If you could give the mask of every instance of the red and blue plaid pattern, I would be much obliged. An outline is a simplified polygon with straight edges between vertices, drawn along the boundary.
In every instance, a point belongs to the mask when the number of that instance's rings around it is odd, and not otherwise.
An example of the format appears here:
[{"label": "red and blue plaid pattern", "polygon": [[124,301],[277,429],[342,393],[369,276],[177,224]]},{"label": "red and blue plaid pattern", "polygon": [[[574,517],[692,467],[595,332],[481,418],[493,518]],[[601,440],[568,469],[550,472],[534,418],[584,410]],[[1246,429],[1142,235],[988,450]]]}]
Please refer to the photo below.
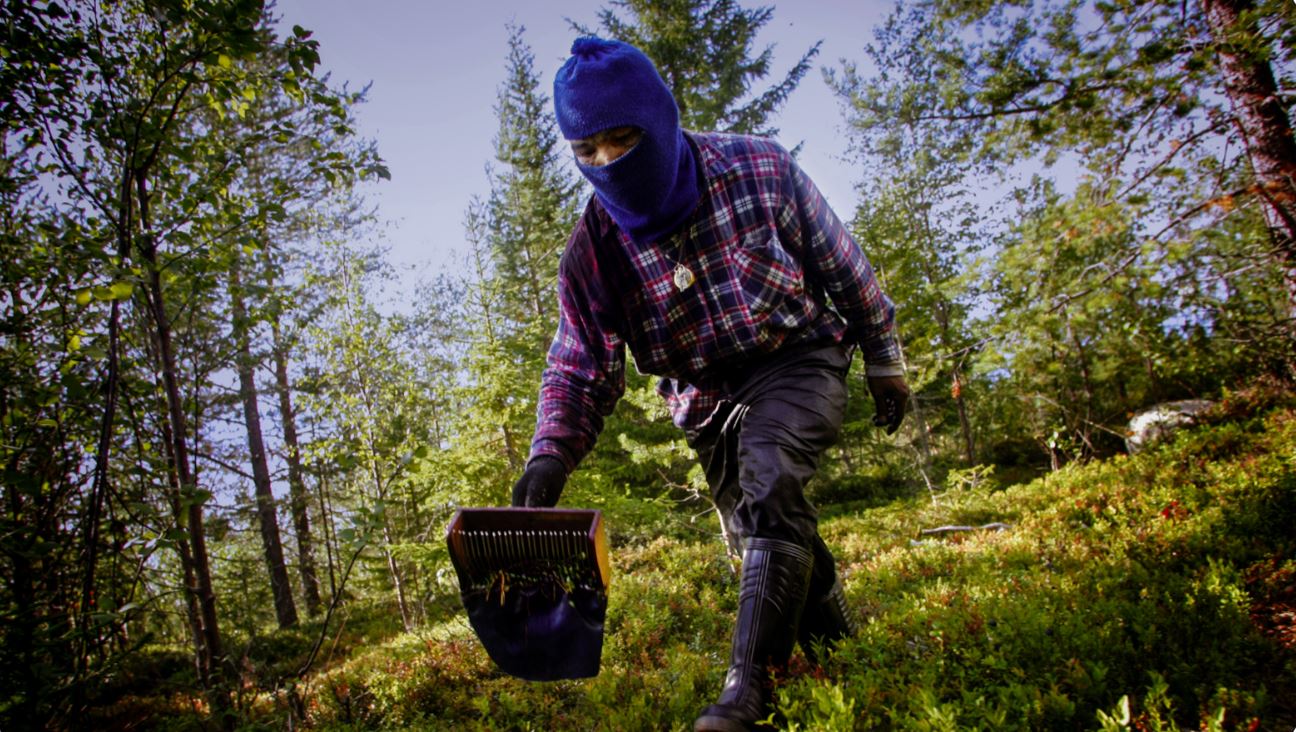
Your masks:
[{"label": "red and blue plaid pattern", "polygon": [[[688,431],[704,428],[726,393],[725,382],[770,354],[790,346],[844,341],[860,345],[867,363],[893,363],[901,357],[893,333],[894,307],[880,289],[868,260],[814,185],[783,147],[769,140],[746,136],[689,133],[705,172],[703,199],[681,229],[662,240],[638,245],[622,232],[593,196],[564,251],[559,272],[560,321],[542,380],[532,455],[554,455],[572,470],[589,451],[624,389],[625,352],[628,347],[639,371],[664,377],[658,386],[676,425]],[[690,269],[694,281],[681,291],[673,278],[678,264]]]}]

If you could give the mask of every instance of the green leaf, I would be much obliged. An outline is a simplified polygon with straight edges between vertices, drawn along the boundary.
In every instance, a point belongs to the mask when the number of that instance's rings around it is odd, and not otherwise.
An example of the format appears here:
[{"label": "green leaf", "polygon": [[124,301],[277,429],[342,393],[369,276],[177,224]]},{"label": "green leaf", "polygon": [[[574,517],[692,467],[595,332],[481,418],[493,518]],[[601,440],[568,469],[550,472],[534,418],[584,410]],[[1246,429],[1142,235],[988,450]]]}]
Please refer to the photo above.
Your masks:
[{"label": "green leaf", "polygon": [[[90,291],[94,299],[107,302],[129,298],[132,294],[134,289],[134,284],[130,282],[117,282],[107,286],[96,286]],[[78,294],[78,302],[82,298]]]}]

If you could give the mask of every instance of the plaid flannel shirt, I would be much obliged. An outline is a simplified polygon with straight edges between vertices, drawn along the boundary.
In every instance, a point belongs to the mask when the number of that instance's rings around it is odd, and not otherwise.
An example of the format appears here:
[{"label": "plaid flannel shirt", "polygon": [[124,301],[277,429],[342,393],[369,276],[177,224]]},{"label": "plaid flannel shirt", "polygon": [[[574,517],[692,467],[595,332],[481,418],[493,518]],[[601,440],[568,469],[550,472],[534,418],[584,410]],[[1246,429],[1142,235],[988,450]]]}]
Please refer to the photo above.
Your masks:
[{"label": "plaid flannel shirt", "polygon": [[[814,185],[784,148],[771,140],[737,135],[686,133],[696,148],[704,173],[702,201],[681,228],[661,241],[638,245],[622,232],[593,195],[570,238],[559,267],[560,319],[542,379],[531,457],[554,455],[571,471],[592,448],[606,418],[625,390],[625,351],[628,347],[640,372],[663,377],[658,386],[676,425],[689,432],[704,428],[724,398],[726,377],[786,347],[844,341],[859,346],[868,364],[894,363],[901,359],[893,331],[894,307],[880,289],[868,260]],[[678,265],[688,267],[694,281],[681,290],[674,281]]]}]

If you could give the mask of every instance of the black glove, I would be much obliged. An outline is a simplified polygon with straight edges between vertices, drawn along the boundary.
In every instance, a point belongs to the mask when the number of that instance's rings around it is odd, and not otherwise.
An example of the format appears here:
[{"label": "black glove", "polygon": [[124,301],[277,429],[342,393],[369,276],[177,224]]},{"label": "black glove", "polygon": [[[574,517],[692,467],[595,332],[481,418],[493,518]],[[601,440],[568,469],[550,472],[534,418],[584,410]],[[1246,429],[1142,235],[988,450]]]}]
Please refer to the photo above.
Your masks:
[{"label": "black glove", "polygon": [[556,504],[567,479],[567,470],[560,460],[552,456],[540,455],[530,461],[522,475],[514,485],[512,495],[512,507],[551,507]]},{"label": "black glove", "polygon": [[893,434],[899,428],[907,408],[910,391],[902,376],[869,376],[867,380],[870,392],[874,399],[876,412],[873,421],[874,425],[887,427],[887,434]]}]

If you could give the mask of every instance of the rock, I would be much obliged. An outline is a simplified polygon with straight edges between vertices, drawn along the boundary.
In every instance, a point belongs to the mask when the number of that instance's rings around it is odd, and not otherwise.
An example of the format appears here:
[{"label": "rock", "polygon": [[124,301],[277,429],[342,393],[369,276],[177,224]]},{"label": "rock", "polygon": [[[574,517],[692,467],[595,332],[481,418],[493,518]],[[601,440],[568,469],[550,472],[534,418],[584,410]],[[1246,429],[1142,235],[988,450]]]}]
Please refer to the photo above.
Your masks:
[{"label": "rock", "polygon": [[1202,399],[1193,399],[1161,403],[1136,413],[1131,420],[1127,429],[1126,446],[1129,453],[1133,454],[1185,427],[1195,425],[1204,411],[1215,405],[1214,401]]}]

